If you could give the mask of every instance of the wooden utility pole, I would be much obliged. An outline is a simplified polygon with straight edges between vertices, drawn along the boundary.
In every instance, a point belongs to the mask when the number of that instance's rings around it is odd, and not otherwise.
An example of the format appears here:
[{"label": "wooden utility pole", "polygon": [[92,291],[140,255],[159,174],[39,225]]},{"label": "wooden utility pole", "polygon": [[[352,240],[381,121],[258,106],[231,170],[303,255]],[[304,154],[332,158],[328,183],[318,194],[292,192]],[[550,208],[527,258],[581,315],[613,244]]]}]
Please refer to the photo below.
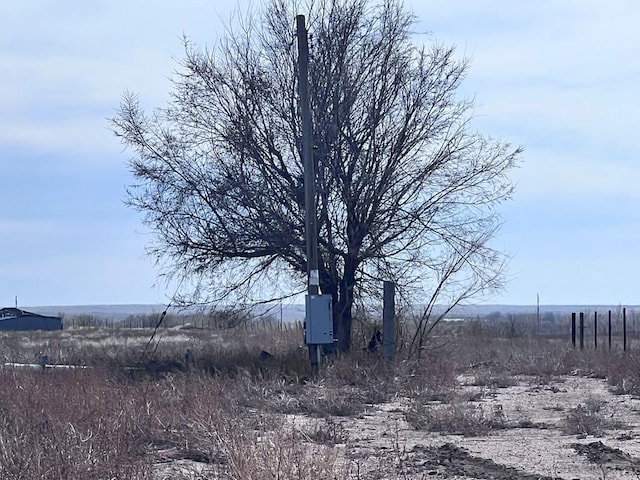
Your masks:
[{"label": "wooden utility pole", "polygon": [[314,295],[319,294],[318,254],[317,241],[316,210],[315,197],[316,191],[315,187],[316,179],[315,165],[313,159],[313,138],[308,79],[309,49],[304,15],[298,15],[296,18],[297,28],[300,109],[302,129],[302,153],[304,169],[305,219],[305,228],[308,280],[308,293]]},{"label": "wooden utility pole", "polygon": [[[298,50],[298,86],[302,132],[302,156],[304,171],[305,219],[305,231],[307,262],[308,286],[308,295],[319,295],[318,249],[317,242],[316,209],[315,199],[316,191],[315,187],[316,179],[315,166],[313,156],[313,138],[311,112],[309,94],[308,72],[309,56],[308,37],[304,15],[297,15],[296,20],[296,27]],[[316,344],[309,344],[309,354],[312,370],[317,370],[321,360],[320,346]]]}]

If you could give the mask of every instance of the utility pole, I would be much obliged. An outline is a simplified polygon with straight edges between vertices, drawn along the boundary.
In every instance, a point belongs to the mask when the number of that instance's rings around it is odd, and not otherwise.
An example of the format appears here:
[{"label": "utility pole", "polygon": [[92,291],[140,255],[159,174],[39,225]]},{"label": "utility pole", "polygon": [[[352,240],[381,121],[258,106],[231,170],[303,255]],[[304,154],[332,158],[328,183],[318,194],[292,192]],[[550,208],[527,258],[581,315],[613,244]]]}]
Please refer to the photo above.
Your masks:
[{"label": "utility pole", "polygon": [[[317,296],[319,292],[319,280],[316,211],[315,197],[316,193],[316,175],[313,157],[313,138],[311,112],[309,94],[308,72],[309,56],[308,37],[304,15],[297,15],[296,20],[296,26],[298,50],[298,84],[302,133],[302,156],[304,171],[305,219],[305,231],[307,262],[308,286],[307,292],[309,296]],[[309,355],[312,371],[317,371],[321,361],[321,353],[319,344],[308,343]],[[310,319],[308,317],[305,322],[309,323]]]},{"label": "utility pole", "polygon": [[302,131],[302,152],[304,169],[305,219],[305,228],[308,280],[308,293],[315,296],[319,293],[318,257],[315,194],[316,177],[315,166],[313,159],[313,138],[308,79],[309,50],[307,33],[304,14],[296,16],[297,30],[298,52],[299,86],[300,108]]}]

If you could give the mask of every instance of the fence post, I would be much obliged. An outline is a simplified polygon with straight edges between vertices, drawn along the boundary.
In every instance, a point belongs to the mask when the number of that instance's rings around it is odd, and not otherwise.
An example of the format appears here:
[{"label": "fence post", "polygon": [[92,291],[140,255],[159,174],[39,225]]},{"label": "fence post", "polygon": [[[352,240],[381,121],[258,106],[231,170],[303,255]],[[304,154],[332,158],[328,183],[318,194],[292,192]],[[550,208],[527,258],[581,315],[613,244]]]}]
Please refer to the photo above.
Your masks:
[{"label": "fence post", "polygon": [[608,310],[608,337],[609,351],[611,351],[612,345],[612,314],[611,310]]},{"label": "fence post", "polygon": [[580,350],[584,350],[584,312],[580,312],[579,315],[579,322],[580,346]]},{"label": "fence post", "polygon": [[627,333],[626,312],[626,307],[624,307],[623,310],[623,350],[626,351],[627,349]]},{"label": "fence post", "polygon": [[595,311],[594,314],[594,349],[597,350],[598,346],[598,318],[597,311]]},{"label": "fence post", "polygon": [[393,360],[395,353],[395,284],[390,281],[385,281],[383,284],[383,347],[384,357],[388,360]]},{"label": "fence post", "polygon": [[572,345],[575,349],[576,343],[576,313],[572,311],[571,318],[571,337]]}]

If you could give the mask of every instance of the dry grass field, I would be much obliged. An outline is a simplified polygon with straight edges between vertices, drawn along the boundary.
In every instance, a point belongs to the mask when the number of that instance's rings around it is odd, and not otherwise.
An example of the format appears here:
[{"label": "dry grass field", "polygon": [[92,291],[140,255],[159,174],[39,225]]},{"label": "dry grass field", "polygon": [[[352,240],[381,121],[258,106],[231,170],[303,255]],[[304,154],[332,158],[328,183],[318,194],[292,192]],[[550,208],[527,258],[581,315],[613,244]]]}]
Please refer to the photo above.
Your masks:
[{"label": "dry grass field", "polygon": [[[351,354],[328,360],[317,377],[310,377],[300,330],[275,325],[249,328],[193,328],[190,324],[161,329],[148,345],[152,329],[82,327],[58,332],[0,332],[0,353],[3,363],[31,363],[45,353],[51,364],[69,364],[88,368],[26,368],[5,365],[0,371],[0,479],[308,479],[638,479],[640,470],[640,353],[632,348],[628,352],[572,348],[568,335],[534,336],[472,322],[453,326],[427,344],[421,359],[405,358],[402,349],[393,364],[356,346]],[[184,355],[188,348],[193,355],[188,362]],[[273,356],[259,356],[264,349]]]}]

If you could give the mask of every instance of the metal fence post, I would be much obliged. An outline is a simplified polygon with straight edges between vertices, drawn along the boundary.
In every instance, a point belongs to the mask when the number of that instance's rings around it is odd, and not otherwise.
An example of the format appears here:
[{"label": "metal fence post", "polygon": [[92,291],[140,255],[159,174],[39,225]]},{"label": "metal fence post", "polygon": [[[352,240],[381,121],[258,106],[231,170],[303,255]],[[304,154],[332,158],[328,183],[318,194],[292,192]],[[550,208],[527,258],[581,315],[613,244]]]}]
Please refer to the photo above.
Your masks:
[{"label": "metal fence post", "polygon": [[612,318],[611,314],[612,314],[611,310],[608,310],[608,337],[609,351],[611,351],[612,345]]},{"label": "metal fence post", "polygon": [[595,311],[594,314],[594,349],[597,350],[598,346],[598,318],[597,311]]},{"label": "metal fence post", "polygon": [[623,350],[626,351],[627,349],[627,331],[626,312],[626,308],[627,307],[623,308]]}]

